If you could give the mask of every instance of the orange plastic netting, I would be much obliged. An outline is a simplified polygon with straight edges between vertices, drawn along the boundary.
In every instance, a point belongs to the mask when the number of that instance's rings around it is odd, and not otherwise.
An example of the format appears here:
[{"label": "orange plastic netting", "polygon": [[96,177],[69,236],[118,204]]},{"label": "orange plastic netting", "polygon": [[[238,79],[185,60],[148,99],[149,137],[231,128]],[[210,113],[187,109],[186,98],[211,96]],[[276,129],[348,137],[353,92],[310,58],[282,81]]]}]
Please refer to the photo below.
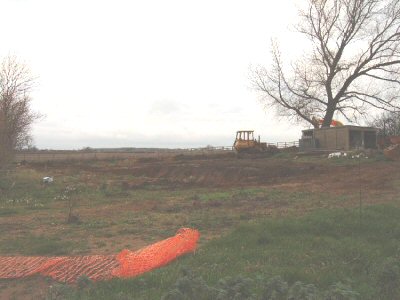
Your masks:
[{"label": "orange plastic netting", "polygon": [[61,257],[0,257],[0,279],[13,278],[20,278],[38,274],[49,276],[58,281],[71,283],[76,281],[80,276],[84,275],[95,281],[109,279],[113,277],[123,278],[136,276],[167,264],[183,254],[192,252],[196,249],[198,240],[200,235],[197,230],[186,228],[182,228],[174,236],[148,246],[137,251],[122,250],[118,255],[99,255],[72,257],[65,256]]}]

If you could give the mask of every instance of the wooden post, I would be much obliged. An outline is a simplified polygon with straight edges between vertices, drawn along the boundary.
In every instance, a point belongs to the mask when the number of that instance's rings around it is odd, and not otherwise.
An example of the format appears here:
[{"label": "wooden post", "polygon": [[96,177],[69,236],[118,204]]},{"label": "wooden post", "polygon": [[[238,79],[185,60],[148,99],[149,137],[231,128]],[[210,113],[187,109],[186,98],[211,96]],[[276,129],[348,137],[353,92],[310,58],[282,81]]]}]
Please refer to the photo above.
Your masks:
[{"label": "wooden post", "polygon": [[361,148],[365,149],[365,143],[364,138],[365,140],[365,133],[363,129],[361,132]]}]

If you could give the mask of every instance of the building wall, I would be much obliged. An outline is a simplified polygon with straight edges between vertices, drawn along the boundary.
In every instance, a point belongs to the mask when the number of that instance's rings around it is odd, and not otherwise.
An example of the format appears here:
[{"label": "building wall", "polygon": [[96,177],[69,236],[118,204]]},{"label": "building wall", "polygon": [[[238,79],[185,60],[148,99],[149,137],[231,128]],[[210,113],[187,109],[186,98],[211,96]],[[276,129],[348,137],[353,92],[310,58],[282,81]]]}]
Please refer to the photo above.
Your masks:
[{"label": "building wall", "polygon": [[348,128],[342,127],[344,128],[326,128],[316,129],[314,132],[314,138],[318,140],[317,144],[319,145],[319,148],[326,149],[349,150],[349,132]]},{"label": "building wall", "polygon": [[[310,135],[310,130],[304,131],[302,141],[304,145],[304,149],[313,149],[312,145],[315,145],[314,149],[317,148],[321,149],[340,150],[348,151],[349,150],[356,149],[363,146],[366,148],[376,148],[376,130],[372,128],[353,126],[345,126],[341,127],[335,127],[314,129],[312,137]],[[364,139],[364,145],[362,142]]]}]

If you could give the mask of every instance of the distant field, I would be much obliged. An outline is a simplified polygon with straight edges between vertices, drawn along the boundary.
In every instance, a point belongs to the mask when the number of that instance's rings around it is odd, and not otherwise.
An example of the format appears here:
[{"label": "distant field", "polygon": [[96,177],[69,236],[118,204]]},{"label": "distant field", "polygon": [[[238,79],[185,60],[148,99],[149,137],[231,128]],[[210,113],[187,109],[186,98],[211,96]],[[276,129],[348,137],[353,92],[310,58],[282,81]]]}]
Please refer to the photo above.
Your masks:
[{"label": "distant field", "polygon": [[[158,157],[162,155],[157,152],[142,153],[124,152],[48,152],[50,153],[45,152],[43,153],[20,153],[16,155],[15,160],[17,162],[25,161],[32,162],[66,160],[93,160],[97,159],[99,160],[118,159],[122,159],[144,157]],[[168,155],[167,153],[163,153],[162,156]]]},{"label": "distant field", "polygon": [[[207,146],[209,147],[197,148],[175,149],[151,148],[130,148],[130,150],[106,149],[88,151],[64,150],[46,150],[30,152],[31,151],[23,151],[16,153],[15,160],[17,162],[23,162],[21,161],[32,162],[61,161],[65,160],[69,161],[76,160],[102,160],[125,159],[139,159],[146,158],[161,159],[171,157],[178,155],[209,155],[233,152],[233,146],[217,146],[219,147]],[[298,147],[298,141],[288,142],[269,143],[280,149],[295,147]]]},{"label": "distant field", "polygon": [[232,151],[231,147],[220,147],[216,148],[199,148],[187,149],[159,150],[137,151],[95,151],[91,152],[77,151],[47,151],[31,152],[17,153],[15,157],[15,162],[20,162],[24,161],[31,162],[59,161],[66,160],[102,160],[125,159],[130,159],[153,158],[157,159],[176,156],[180,154],[189,155],[196,155],[218,153]]}]

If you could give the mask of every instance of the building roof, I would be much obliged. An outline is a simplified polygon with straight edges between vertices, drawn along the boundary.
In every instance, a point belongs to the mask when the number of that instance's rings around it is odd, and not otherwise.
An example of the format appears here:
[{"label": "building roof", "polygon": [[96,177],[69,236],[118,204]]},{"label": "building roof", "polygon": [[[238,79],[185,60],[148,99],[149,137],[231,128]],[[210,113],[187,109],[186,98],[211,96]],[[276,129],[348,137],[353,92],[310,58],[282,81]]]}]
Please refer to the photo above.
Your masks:
[{"label": "building roof", "polygon": [[373,131],[377,131],[379,129],[372,127],[363,126],[347,125],[343,125],[345,126],[329,127],[317,128],[313,128],[302,130],[302,132],[318,130],[336,130],[345,128],[357,130]]}]

